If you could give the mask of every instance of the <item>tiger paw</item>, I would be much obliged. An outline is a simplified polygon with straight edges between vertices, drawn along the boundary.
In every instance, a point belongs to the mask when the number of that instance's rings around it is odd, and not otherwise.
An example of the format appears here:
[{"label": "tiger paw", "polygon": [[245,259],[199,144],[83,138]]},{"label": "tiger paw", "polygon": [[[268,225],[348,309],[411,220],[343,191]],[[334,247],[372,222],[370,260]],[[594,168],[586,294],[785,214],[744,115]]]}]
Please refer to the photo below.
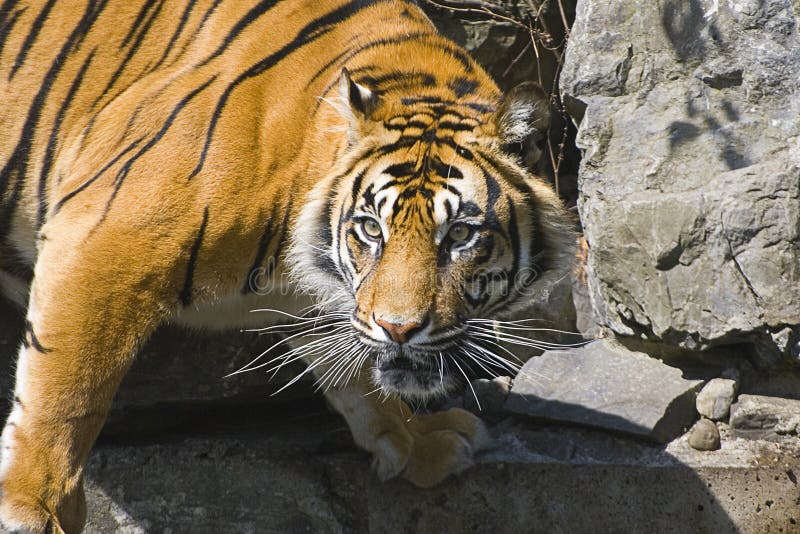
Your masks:
[{"label": "tiger paw", "polygon": [[[70,494],[65,496],[56,488],[52,487],[35,492],[50,498],[39,498],[28,493],[34,486],[26,483],[21,475],[13,478],[13,474],[3,481],[3,489],[0,502],[0,532],[11,532],[17,534],[76,534],[82,531],[86,516],[86,503],[81,482]],[[56,500],[52,497],[60,493],[62,497]]]},{"label": "tiger paw", "polygon": [[418,487],[430,487],[439,483],[452,474],[457,474],[472,466],[474,453],[485,448],[491,443],[491,438],[483,422],[476,416],[466,411],[455,408],[444,412],[414,416],[402,426],[391,430],[378,437],[373,450],[373,466],[381,479],[385,480],[400,475]]},{"label": "tiger paw", "polygon": [[49,513],[36,504],[9,498],[4,496],[0,508],[0,531],[6,532],[1,527],[6,527],[12,534],[42,534],[46,533],[61,534],[66,533]]}]

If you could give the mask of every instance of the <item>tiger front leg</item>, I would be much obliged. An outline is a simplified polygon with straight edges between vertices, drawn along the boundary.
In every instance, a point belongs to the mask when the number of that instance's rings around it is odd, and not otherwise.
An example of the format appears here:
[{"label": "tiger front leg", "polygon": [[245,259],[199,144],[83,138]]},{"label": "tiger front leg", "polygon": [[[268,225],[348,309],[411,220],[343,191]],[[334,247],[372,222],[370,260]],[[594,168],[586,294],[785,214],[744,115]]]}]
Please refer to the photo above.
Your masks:
[{"label": "tiger front leg", "polygon": [[400,476],[420,487],[432,487],[451,475],[459,473],[472,466],[474,453],[489,446],[492,441],[483,422],[470,412],[456,408],[445,411],[426,414],[415,414],[405,402],[395,396],[385,397],[379,395],[369,377],[369,372],[362,372],[356,380],[341,389],[330,388],[326,393],[326,397],[336,410],[343,415],[349,426],[356,444],[373,454],[373,466],[382,480]]},{"label": "tiger front leg", "polygon": [[54,533],[76,533],[81,531],[86,517],[86,511],[82,480],[84,463],[104,422],[116,389],[132,360],[136,347],[157,324],[158,297],[153,292],[146,273],[137,271],[132,266],[143,263],[113,248],[86,248],[79,250],[48,240],[38,259],[28,312],[25,339],[19,353],[13,407],[2,434],[0,521],[13,532]]}]

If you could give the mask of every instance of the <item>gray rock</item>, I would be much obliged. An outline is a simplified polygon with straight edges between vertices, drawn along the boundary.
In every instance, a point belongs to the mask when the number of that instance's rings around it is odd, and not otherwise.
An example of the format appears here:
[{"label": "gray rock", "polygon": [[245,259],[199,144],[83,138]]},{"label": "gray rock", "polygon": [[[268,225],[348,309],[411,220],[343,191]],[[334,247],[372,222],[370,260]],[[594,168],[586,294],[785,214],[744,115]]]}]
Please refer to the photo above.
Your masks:
[{"label": "gray rock", "polygon": [[796,348],[796,337],[780,332],[784,325],[800,325],[800,178],[800,44],[797,3],[790,0],[764,0],[759,2],[586,0],[579,2],[561,79],[562,94],[579,126],[577,143],[584,151],[580,174],[579,209],[590,251],[588,262],[589,283],[596,317],[616,333],[655,340],[694,350],[744,339],[759,341],[757,356],[766,364]]},{"label": "gray rock", "polygon": [[588,425],[642,436],[660,442],[666,442],[685,431],[695,418],[694,404],[696,393],[702,385],[703,381],[682,379],[680,370],[666,365],[641,353],[632,352],[608,339],[593,342],[581,348],[567,350],[549,351],[528,361],[515,379],[505,409],[515,413],[551,420]]},{"label": "gray rock", "polygon": [[731,408],[730,424],[733,436],[737,437],[775,441],[779,441],[788,437],[794,440],[800,433],[800,401],[782,398],[742,394]]},{"label": "gray rock", "polygon": [[720,433],[715,423],[709,419],[701,418],[691,429],[688,434],[688,443],[693,449],[704,451],[713,451],[720,448]]},{"label": "gray rock", "polygon": [[730,407],[733,402],[738,391],[738,383],[734,380],[723,378],[714,378],[707,383],[698,394],[696,401],[696,407],[699,414],[713,421],[726,420],[729,415]]},{"label": "gray rock", "polygon": [[470,385],[464,391],[464,408],[482,417],[494,417],[502,414],[502,410],[511,388],[512,381],[510,377],[506,376],[501,376],[491,380],[485,379],[479,379],[471,381]]}]

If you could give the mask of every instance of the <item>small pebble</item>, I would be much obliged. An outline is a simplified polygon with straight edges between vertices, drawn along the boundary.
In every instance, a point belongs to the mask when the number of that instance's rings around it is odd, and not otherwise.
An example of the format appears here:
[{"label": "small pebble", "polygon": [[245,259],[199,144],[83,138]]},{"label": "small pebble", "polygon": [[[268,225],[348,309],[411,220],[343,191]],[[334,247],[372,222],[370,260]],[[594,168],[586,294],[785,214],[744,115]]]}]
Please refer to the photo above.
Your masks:
[{"label": "small pebble", "polygon": [[701,418],[690,430],[688,436],[688,442],[691,447],[697,450],[706,451],[712,451],[720,448],[720,436],[718,428],[714,422],[705,418]]}]

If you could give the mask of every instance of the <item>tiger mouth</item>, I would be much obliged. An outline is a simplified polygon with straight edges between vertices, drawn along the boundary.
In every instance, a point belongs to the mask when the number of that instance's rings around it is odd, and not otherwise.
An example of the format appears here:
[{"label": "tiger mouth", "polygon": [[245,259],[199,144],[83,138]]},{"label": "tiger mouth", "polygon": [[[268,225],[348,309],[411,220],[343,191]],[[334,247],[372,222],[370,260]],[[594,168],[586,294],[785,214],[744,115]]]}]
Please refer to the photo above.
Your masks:
[{"label": "tiger mouth", "polygon": [[373,378],[377,386],[387,393],[392,393],[409,400],[417,400],[444,396],[456,389],[461,381],[450,373],[450,366],[447,362],[451,359],[444,351],[435,353],[415,350],[407,348],[386,346],[383,350],[376,351],[373,355],[374,361]]}]

